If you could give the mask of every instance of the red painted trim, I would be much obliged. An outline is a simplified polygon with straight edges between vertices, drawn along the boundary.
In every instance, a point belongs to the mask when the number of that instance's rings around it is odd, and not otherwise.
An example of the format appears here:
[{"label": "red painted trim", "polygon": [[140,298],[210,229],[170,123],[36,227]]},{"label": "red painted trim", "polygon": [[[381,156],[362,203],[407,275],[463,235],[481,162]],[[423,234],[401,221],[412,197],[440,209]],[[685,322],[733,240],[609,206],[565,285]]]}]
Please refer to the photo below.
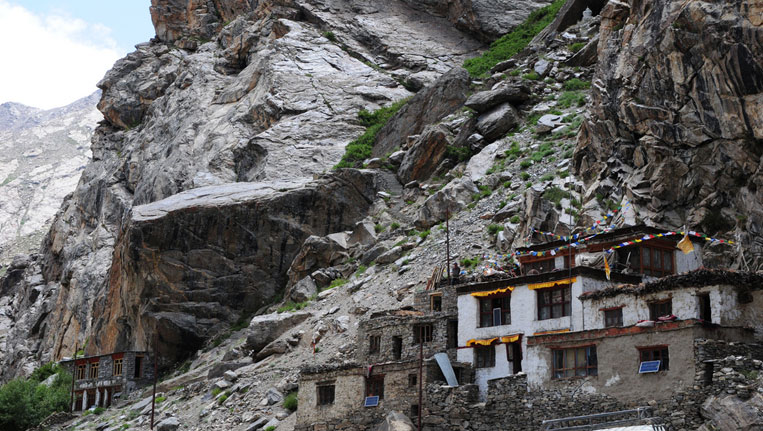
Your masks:
[{"label": "red painted trim", "polygon": [[85,365],[89,362],[88,361],[87,359],[79,359],[75,361],[75,365],[79,366],[80,365]]},{"label": "red painted trim", "polygon": [[587,347],[595,346],[598,344],[589,342],[588,343],[582,344],[569,345],[547,346],[552,350],[560,350],[575,349]]},{"label": "red painted trim", "polygon": [[100,357],[93,357],[95,358],[90,358],[89,357],[88,362],[93,363],[99,363],[100,361]]},{"label": "red painted trim", "polygon": [[116,360],[117,359],[123,359],[124,355],[124,353],[118,353],[111,355],[112,359]]},{"label": "red painted trim", "polygon": [[645,350],[654,350],[667,348],[670,346],[666,344],[661,344],[663,345],[659,345],[639,346],[635,346],[636,349],[640,351]]},{"label": "red painted trim", "polygon": [[610,307],[599,308],[599,311],[611,311],[624,308],[626,306],[624,305],[620,305],[616,306]]},{"label": "red painted trim", "polygon": [[640,327],[636,326],[620,327],[613,327],[601,329],[542,335],[535,335],[527,337],[527,345],[530,346],[553,344],[595,338],[602,338],[653,332],[657,332],[691,327],[701,325],[698,319],[689,319],[666,322],[659,322],[653,327]]}]

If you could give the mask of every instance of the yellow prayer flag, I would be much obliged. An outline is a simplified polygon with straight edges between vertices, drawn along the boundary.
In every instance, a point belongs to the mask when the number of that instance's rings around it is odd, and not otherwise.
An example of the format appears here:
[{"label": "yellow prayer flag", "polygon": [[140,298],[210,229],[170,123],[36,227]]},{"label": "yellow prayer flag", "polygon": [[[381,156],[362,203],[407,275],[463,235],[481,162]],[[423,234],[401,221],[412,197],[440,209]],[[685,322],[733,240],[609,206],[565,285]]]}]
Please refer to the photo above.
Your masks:
[{"label": "yellow prayer flag", "polygon": [[606,277],[609,282],[610,278],[611,270],[607,260],[606,253],[604,255],[604,269],[606,276]]},{"label": "yellow prayer flag", "polygon": [[684,254],[688,254],[694,251],[694,247],[692,242],[689,238],[687,233],[686,233],[681,241],[678,242],[677,246]]}]

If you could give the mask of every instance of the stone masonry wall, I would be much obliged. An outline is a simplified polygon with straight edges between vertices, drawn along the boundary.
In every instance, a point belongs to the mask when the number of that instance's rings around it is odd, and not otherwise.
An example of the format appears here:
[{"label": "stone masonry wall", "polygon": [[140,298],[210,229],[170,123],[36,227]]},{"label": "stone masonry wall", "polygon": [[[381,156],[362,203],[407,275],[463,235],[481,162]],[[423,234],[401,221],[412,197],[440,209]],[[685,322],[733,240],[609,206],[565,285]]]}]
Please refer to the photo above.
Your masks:
[{"label": "stone masonry wall", "polygon": [[[359,345],[357,350],[356,359],[359,363],[368,364],[378,363],[396,360],[418,359],[420,352],[420,346],[414,342],[414,326],[424,324],[433,324],[432,342],[424,342],[424,357],[430,357],[436,353],[445,351],[447,343],[447,319],[439,313],[430,315],[411,317],[390,316],[380,317],[361,322],[357,337]],[[370,336],[381,336],[380,348],[378,353],[369,354]],[[393,354],[393,337],[401,337],[401,358],[395,358]]]}]

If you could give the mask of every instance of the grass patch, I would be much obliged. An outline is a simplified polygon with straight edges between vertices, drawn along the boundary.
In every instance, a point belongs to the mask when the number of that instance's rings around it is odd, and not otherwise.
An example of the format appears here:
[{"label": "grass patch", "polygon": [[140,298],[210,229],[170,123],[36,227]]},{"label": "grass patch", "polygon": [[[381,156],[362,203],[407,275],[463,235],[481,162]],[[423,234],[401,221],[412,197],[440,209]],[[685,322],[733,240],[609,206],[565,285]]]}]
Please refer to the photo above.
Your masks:
[{"label": "grass patch", "polygon": [[543,181],[549,181],[554,179],[555,175],[552,173],[547,173],[540,177],[540,180]]},{"label": "grass patch", "polygon": [[460,260],[460,263],[461,267],[469,269],[470,268],[476,267],[479,263],[481,258],[477,257],[472,257],[474,258],[464,258]]},{"label": "grass patch", "polygon": [[421,241],[426,240],[426,239],[431,233],[431,231],[428,229],[424,231],[418,233],[418,236],[423,240]]},{"label": "grass patch", "polygon": [[520,221],[520,216],[518,215],[514,215],[508,220],[513,224],[518,224]]},{"label": "grass patch", "polygon": [[275,431],[276,427],[271,425],[272,426],[268,426],[263,430],[266,431]]},{"label": "grass patch", "polygon": [[532,165],[532,161],[527,159],[520,161],[520,167],[523,171],[524,170],[528,168]]},{"label": "grass patch", "polygon": [[527,172],[521,172],[520,174],[520,178],[524,181],[528,180],[530,178],[530,174]]},{"label": "grass patch", "polygon": [[365,273],[365,272],[368,268],[368,267],[364,265],[360,265],[357,269],[355,273],[359,276]]},{"label": "grass patch", "polygon": [[492,192],[491,190],[488,186],[484,185],[480,185],[482,186],[478,186],[479,192],[472,195],[472,200],[477,201],[485,197],[491,196]]},{"label": "grass patch", "polygon": [[384,107],[372,112],[365,110],[361,110],[358,114],[361,124],[367,128],[365,132],[358,138],[347,145],[345,152],[340,162],[334,166],[334,169],[355,167],[360,169],[363,161],[371,156],[373,146],[379,131],[387,122],[408,100],[407,98],[396,102],[387,107]]},{"label": "grass patch", "polygon": [[277,309],[277,313],[289,312],[301,310],[306,307],[310,303],[307,301],[296,303],[292,301],[289,301]]},{"label": "grass patch", "polygon": [[348,283],[348,280],[340,277],[341,278],[334,279],[327,288],[323,290],[327,290],[335,288],[344,285]]},{"label": "grass patch", "polygon": [[537,80],[541,77],[534,71],[523,75],[522,76],[523,79],[532,80]]},{"label": "grass patch", "polygon": [[158,404],[159,404],[166,400],[166,396],[160,396],[155,398],[155,403]]},{"label": "grass patch", "polygon": [[291,392],[284,398],[283,405],[286,409],[292,412],[296,411],[298,406],[298,399],[297,392]]},{"label": "grass patch", "polygon": [[[536,10],[531,13],[525,21],[509,33],[503,36],[491,44],[489,50],[478,57],[466,60],[463,65],[471,75],[476,77],[484,75],[495,65],[512,57],[524,49],[531,40],[552,21],[566,0],[555,0],[552,4]],[[513,70],[510,74],[514,74]]]},{"label": "grass patch", "polygon": [[337,39],[335,34],[331,31],[326,31],[321,34],[325,37],[325,38],[332,42],[337,42]]},{"label": "grass patch", "polygon": [[486,171],[486,174],[492,174],[497,172],[501,172],[504,170],[505,166],[505,159],[501,159],[497,161]]},{"label": "grass patch", "polygon": [[380,224],[376,224],[374,227],[375,232],[378,233],[382,233],[385,229],[385,227],[384,226]]},{"label": "grass patch", "polygon": [[504,226],[499,224],[491,224],[487,226],[488,233],[492,235],[496,235],[499,232],[504,230]]},{"label": "grass patch", "polygon": [[546,190],[543,194],[543,198],[544,198],[552,202],[556,205],[560,205],[562,199],[568,196],[568,193],[558,187],[554,186]]},{"label": "grass patch", "polygon": [[576,90],[577,91],[566,91],[562,93],[559,97],[557,101],[558,106],[566,109],[572,106],[577,106],[581,107],[585,105],[586,99],[585,95],[581,92]]},{"label": "grass patch", "polygon": [[400,226],[401,225],[397,222],[394,222],[390,224],[390,228],[391,230],[395,230],[399,228]]},{"label": "grass patch", "polygon": [[573,78],[564,82],[563,86],[565,90],[571,91],[575,90],[579,90],[588,89],[591,87],[591,83],[588,81],[584,81],[577,78]]},{"label": "grass patch", "polygon": [[586,44],[585,42],[577,42],[568,46],[569,50],[574,53],[576,53],[582,49]]},{"label": "grass patch", "polygon": [[461,163],[460,162],[464,161],[469,160],[472,155],[472,153],[469,147],[459,146],[450,146],[450,145],[446,147],[445,158]]}]

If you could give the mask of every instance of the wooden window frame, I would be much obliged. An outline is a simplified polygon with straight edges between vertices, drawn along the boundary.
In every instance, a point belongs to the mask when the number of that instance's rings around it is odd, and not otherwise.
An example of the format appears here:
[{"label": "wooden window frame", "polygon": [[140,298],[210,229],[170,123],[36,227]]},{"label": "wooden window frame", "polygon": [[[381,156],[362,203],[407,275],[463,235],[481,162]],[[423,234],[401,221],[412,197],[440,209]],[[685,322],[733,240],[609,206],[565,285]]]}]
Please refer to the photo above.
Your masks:
[{"label": "wooden window frame", "polygon": [[[571,315],[571,307],[572,303],[571,298],[571,284],[566,284],[562,285],[557,285],[553,287],[536,290],[537,294],[537,320],[546,320],[558,318],[567,317]],[[549,293],[553,297],[553,292],[558,290],[562,292],[561,296],[562,300],[561,302],[553,302],[553,298],[548,304],[541,303],[542,298],[545,293]],[[556,306],[561,304],[561,315],[554,315],[554,306]],[[549,317],[543,318],[542,315],[542,311],[545,307],[549,309]],[[565,297],[565,290],[567,291],[567,295]]]},{"label": "wooden window frame", "polygon": [[[421,337],[425,343],[432,342],[434,338],[434,323],[423,323],[421,324],[417,324],[413,326],[413,345],[418,345],[421,341]],[[423,337],[421,333],[421,328],[424,328]]]},{"label": "wooden window frame", "polygon": [[[494,326],[493,311],[496,308],[501,308],[501,316],[502,320],[501,325],[510,325],[511,321],[511,295],[510,294],[493,295],[478,299],[478,327],[490,327]],[[483,310],[483,304],[489,304],[488,311]],[[483,324],[486,320],[490,324]],[[495,304],[497,300],[499,304]]]},{"label": "wooden window frame", "polygon": [[[656,321],[660,317],[672,314],[672,297],[666,299],[651,301],[648,302],[649,314],[650,320]],[[668,309],[666,314],[662,311],[658,311],[658,308],[662,308],[665,304],[669,304]]]},{"label": "wooden window frame", "polygon": [[636,346],[639,353],[639,362],[658,360],[661,360],[659,371],[668,371],[670,362],[669,353],[669,345],[655,345],[653,346]]},{"label": "wooden window frame", "polygon": [[86,379],[87,373],[87,364],[81,364],[77,365],[77,376],[76,380],[82,380]]},{"label": "wooden window frame", "polygon": [[[495,346],[491,345],[487,346],[474,346],[474,368],[490,368],[495,367]],[[486,359],[483,355],[487,355]]]},{"label": "wooden window frame", "polygon": [[377,375],[372,375],[366,379],[366,397],[373,396],[378,396],[380,400],[384,399],[384,374],[379,374]]},{"label": "wooden window frame", "polygon": [[123,372],[123,360],[124,359],[120,358],[118,359],[114,359],[113,362],[113,376],[121,376]]},{"label": "wooden window frame", "polygon": [[322,384],[316,385],[316,406],[322,406],[333,405],[335,400],[335,384]]},{"label": "wooden window frame", "polygon": [[[660,277],[675,274],[675,266],[674,249],[651,245],[639,245],[640,261],[640,272],[645,275]],[[658,252],[659,260],[659,266],[652,265],[654,252]],[[647,263],[644,257],[644,252],[648,250],[649,261]],[[665,269],[665,263],[670,261],[670,269]],[[669,255],[669,259],[664,258],[666,253]]]},{"label": "wooden window frame", "polygon": [[[556,348],[552,349],[552,379],[564,379],[576,377],[598,376],[598,362],[595,343],[592,345],[571,347],[569,348]],[[563,366],[568,362],[568,354],[574,354],[574,363],[573,367],[567,367]],[[578,363],[578,352],[582,350],[585,359],[583,363]],[[558,367],[557,357],[561,354],[561,359],[562,367]],[[591,365],[591,358],[594,358],[594,363]],[[569,371],[572,375],[566,375]]]},{"label": "wooden window frame", "polygon": [[[603,312],[604,326],[605,328],[614,327],[623,327],[623,307],[616,307],[615,308],[605,309],[601,311]],[[610,324],[610,317],[607,315],[610,314],[615,313],[619,316],[615,316],[614,320],[615,320],[614,324]]]},{"label": "wooden window frame", "polygon": [[89,367],[88,374],[89,379],[97,379],[99,374],[99,362],[91,362]]},{"label": "wooden window frame", "polygon": [[376,354],[380,352],[381,340],[381,336],[379,335],[370,335],[369,338],[369,354]]},{"label": "wooden window frame", "polygon": [[[441,292],[439,293],[430,294],[429,299],[430,297],[430,311],[435,312],[441,312],[442,310],[442,306],[443,296]],[[439,306],[435,308],[436,298],[439,300]]]}]

